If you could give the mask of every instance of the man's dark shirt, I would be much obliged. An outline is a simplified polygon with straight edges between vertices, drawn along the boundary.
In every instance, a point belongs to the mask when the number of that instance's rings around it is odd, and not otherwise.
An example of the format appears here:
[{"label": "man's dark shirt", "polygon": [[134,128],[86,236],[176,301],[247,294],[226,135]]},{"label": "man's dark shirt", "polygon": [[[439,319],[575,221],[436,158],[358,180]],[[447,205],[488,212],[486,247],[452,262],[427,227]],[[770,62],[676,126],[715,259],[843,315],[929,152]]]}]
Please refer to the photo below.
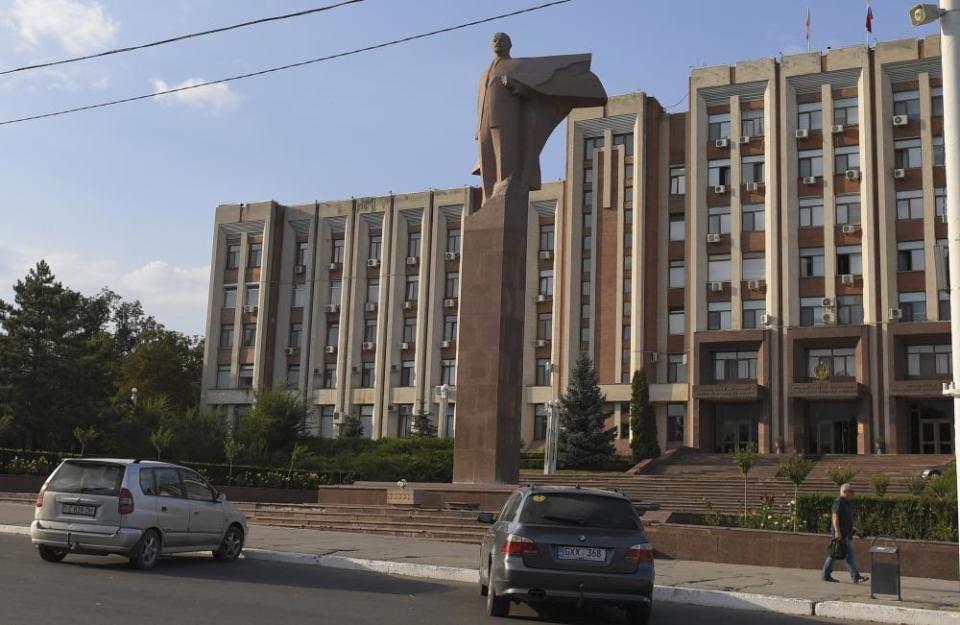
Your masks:
[{"label": "man's dark shirt", "polygon": [[831,512],[838,515],[839,526],[842,538],[846,539],[852,536],[854,526],[853,517],[853,511],[851,503],[845,497],[837,497],[833,503]]}]

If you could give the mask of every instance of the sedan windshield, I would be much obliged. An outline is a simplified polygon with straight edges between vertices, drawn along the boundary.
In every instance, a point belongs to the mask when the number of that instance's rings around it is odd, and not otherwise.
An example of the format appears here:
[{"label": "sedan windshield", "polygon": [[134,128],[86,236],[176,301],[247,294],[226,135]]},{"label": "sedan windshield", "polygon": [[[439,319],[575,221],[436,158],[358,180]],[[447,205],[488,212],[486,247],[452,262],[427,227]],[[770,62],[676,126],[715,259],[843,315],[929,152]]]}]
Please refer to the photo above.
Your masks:
[{"label": "sedan windshield", "polygon": [[635,530],[640,527],[636,514],[627,500],[613,497],[571,493],[535,493],[527,498],[520,520],[521,523],[572,526],[588,528]]}]

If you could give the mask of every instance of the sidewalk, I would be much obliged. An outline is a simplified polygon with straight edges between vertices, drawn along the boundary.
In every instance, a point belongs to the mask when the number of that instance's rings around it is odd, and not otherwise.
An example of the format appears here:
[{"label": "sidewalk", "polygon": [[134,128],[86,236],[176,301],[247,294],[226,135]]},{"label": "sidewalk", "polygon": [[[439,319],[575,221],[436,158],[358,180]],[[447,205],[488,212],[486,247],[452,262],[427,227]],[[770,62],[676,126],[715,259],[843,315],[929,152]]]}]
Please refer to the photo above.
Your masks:
[{"label": "sidewalk", "polygon": [[[802,599],[808,608],[823,616],[854,618],[851,612],[829,613],[835,601],[844,606],[863,604],[942,611],[933,622],[960,622],[960,583],[947,581],[913,578],[902,578],[903,601],[898,603],[895,598],[869,599],[869,585],[853,585],[841,563],[834,572],[840,584],[830,584],[820,581],[818,571],[683,561],[657,560],[657,585],[670,588],[657,589],[665,600],[700,603],[703,599],[691,600],[690,589],[723,592],[706,594],[712,605],[780,610],[776,598]],[[353,568],[369,568],[383,572],[417,575],[421,565],[462,569],[458,579],[475,579],[478,556],[478,546],[436,542],[419,539],[252,525],[248,541],[249,557],[324,565],[326,559],[335,567],[354,562]],[[33,506],[0,503],[0,525],[28,525],[33,516]],[[864,606],[855,618],[893,622],[930,622],[905,617],[871,617]],[[737,592],[736,601],[723,601],[724,593]],[[376,567],[364,566],[370,561],[384,564]],[[286,552],[286,558],[272,552]]]}]

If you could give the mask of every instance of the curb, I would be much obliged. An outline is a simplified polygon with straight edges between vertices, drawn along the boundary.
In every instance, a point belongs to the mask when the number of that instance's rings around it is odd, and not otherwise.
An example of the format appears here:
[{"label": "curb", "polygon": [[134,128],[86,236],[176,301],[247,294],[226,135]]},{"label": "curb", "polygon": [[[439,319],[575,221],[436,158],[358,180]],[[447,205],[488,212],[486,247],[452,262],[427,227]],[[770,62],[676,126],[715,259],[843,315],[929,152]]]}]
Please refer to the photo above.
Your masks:
[{"label": "curb", "polygon": [[0,534],[30,535],[30,530],[29,526],[25,526],[9,525],[0,524]]},{"label": "curb", "polygon": [[902,607],[890,605],[855,603],[836,601],[826,601],[815,604],[815,615],[825,617],[843,620],[856,620],[908,625],[939,625],[960,624],[960,612],[954,612]]},{"label": "curb", "polygon": [[799,616],[810,616],[814,614],[814,601],[776,596],[696,588],[661,586],[654,587],[653,602],[675,603],[725,609],[773,612],[781,614]]}]

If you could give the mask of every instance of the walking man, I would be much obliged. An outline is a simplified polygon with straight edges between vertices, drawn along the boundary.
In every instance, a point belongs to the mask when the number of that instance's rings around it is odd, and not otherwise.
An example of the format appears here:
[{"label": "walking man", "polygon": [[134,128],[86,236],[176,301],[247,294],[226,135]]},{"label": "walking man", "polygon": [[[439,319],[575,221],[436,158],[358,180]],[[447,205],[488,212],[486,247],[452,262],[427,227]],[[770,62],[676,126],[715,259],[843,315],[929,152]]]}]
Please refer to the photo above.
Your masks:
[{"label": "walking man", "polygon": [[[867,581],[867,577],[861,576],[856,566],[852,539],[854,531],[854,521],[852,503],[854,492],[851,483],[844,483],[840,488],[840,494],[832,504],[832,536],[843,541],[846,547],[846,560],[853,582],[857,584]],[[833,567],[835,561],[831,552],[826,559],[822,571],[822,579],[827,582],[838,582],[832,575]]]}]

